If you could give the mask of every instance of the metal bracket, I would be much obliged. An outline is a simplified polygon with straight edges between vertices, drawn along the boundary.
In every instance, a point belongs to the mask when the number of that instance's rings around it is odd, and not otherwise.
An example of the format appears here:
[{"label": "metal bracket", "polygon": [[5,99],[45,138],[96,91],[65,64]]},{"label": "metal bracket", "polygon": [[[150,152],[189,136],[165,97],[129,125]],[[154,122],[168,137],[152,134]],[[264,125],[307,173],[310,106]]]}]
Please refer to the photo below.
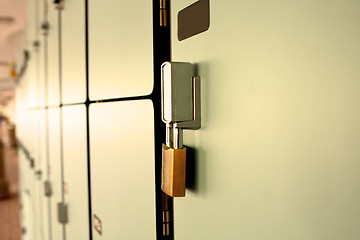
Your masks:
[{"label": "metal bracket", "polygon": [[166,62],[162,64],[162,99],[162,120],[164,123],[171,124],[176,128],[198,130],[201,126],[201,101],[200,76],[193,77],[193,66],[191,63],[173,62]]},{"label": "metal bracket", "polygon": [[41,170],[37,170],[36,172],[35,170],[35,175],[37,176],[37,180],[41,180],[42,175],[42,171]]},{"label": "metal bracket", "polygon": [[201,100],[200,91],[201,93],[200,84],[200,80],[201,80],[199,76],[197,76],[192,78],[192,91],[193,115],[193,119],[189,121],[187,121],[175,123],[172,125],[176,128],[185,129],[197,130],[201,128]]},{"label": "metal bracket", "polygon": [[43,22],[41,25],[41,31],[44,36],[47,36],[49,31],[49,23],[47,22]]},{"label": "metal bracket", "polygon": [[44,182],[44,192],[46,197],[48,197],[52,196],[52,189],[51,182],[48,180]]},{"label": "metal bracket", "polygon": [[58,219],[59,223],[65,224],[68,223],[68,206],[64,203],[61,202],[57,204],[58,210]]},{"label": "metal bracket", "polygon": [[30,164],[30,168],[34,168],[35,166],[35,160],[31,157],[29,157]]},{"label": "metal bracket", "polygon": [[34,40],[33,43],[34,51],[37,52],[39,51],[40,45],[40,41],[38,40]]},{"label": "metal bracket", "polygon": [[64,0],[54,0],[55,8],[59,10],[62,10],[64,7]]}]

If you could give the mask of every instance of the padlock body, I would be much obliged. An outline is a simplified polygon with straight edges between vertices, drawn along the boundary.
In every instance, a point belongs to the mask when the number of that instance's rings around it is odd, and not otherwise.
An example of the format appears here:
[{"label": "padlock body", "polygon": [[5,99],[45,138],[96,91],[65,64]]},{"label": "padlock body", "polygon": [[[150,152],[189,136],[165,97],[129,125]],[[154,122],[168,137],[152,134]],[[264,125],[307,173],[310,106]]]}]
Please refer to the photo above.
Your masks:
[{"label": "padlock body", "polygon": [[185,188],[186,166],[186,149],[184,148],[180,149],[176,149],[170,148],[164,144],[162,146],[162,191],[168,195],[172,197],[185,197]]}]

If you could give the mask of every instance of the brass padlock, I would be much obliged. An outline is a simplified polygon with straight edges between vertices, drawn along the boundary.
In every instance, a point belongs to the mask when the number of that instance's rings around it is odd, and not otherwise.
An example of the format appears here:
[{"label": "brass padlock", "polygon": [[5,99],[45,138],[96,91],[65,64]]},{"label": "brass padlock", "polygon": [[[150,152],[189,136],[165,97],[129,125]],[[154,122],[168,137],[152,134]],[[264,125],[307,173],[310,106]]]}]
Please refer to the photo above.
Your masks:
[{"label": "brass padlock", "polygon": [[171,62],[165,62],[162,66],[161,84],[162,116],[162,120],[166,125],[166,144],[162,144],[162,189],[164,193],[172,197],[185,197],[186,160],[186,150],[183,146],[183,129],[191,129],[196,130],[201,127],[200,89],[200,77],[193,77],[193,67],[191,63]]},{"label": "brass padlock", "polygon": [[167,146],[164,143],[162,146],[162,188],[163,192],[172,197],[185,197],[185,187],[186,165],[186,149],[184,148],[178,149],[174,149]]}]

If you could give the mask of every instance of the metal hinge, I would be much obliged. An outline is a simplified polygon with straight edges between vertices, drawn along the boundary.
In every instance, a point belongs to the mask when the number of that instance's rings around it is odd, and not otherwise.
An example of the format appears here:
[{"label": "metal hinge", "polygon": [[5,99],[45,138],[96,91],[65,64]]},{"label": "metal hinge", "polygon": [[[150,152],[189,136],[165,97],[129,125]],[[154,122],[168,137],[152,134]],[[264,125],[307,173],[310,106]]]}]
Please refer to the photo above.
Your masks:
[{"label": "metal hinge", "polygon": [[69,223],[68,222],[68,206],[64,203],[61,202],[57,204],[58,208],[58,221],[63,224]]},{"label": "metal hinge", "polygon": [[45,196],[48,197],[52,196],[52,187],[50,181],[48,181],[48,180],[44,182],[44,188]]},{"label": "metal hinge", "polygon": [[162,216],[163,234],[161,235],[166,236],[167,236],[171,235],[170,230],[171,232],[170,227],[172,223],[170,215],[169,205],[169,201],[171,201],[169,197],[164,193],[162,193]]},{"label": "metal hinge", "polygon": [[168,26],[168,10],[167,3],[166,1],[168,0],[160,0],[160,26]]}]

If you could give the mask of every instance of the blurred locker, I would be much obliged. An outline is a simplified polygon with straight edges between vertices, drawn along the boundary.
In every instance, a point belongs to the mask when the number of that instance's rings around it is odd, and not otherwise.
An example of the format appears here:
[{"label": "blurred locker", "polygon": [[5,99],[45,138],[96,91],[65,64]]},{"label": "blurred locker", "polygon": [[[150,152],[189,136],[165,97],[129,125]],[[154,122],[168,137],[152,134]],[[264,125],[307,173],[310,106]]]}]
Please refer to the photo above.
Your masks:
[{"label": "blurred locker", "polygon": [[38,139],[39,139],[39,158],[40,162],[41,180],[39,181],[40,187],[40,199],[42,206],[42,224],[39,226],[43,235],[43,238],[51,240],[50,232],[51,222],[51,211],[49,206],[50,200],[46,192],[46,187],[45,185],[49,178],[49,165],[47,151],[48,153],[47,130],[48,132],[47,125],[47,110],[41,109],[39,112],[39,119],[38,121],[40,128]]},{"label": "blurred locker", "polygon": [[89,240],[89,218],[88,195],[88,175],[87,152],[87,147],[86,116],[85,105],[78,105],[76,106],[68,106],[62,108],[62,122],[63,130],[62,134],[63,156],[64,181],[63,186],[65,203],[68,207],[68,224],[66,224],[66,239]]},{"label": "blurred locker", "polygon": [[[147,95],[151,93],[153,88],[153,38],[152,15],[152,1],[147,0],[133,1],[115,0],[103,1],[89,0],[89,88],[90,99],[94,100]],[[137,12],[135,19],[133,10]]]},{"label": "blurred locker", "polygon": [[175,239],[206,239],[210,240],[225,239],[260,239],[277,240],[298,239],[317,240],[358,239],[360,234],[359,224],[360,220],[360,191],[359,184],[360,152],[358,145],[360,136],[360,113],[358,104],[360,100],[360,70],[358,66],[360,59],[360,16],[357,11],[360,7],[359,1],[338,2],[334,1],[319,2],[295,1],[233,1],[227,4],[223,1],[187,0],[172,2],[171,10],[172,20],[172,61],[184,61],[196,64],[196,74],[201,76],[202,93],[203,127],[198,131],[184,133],[184,144],[195,149],[194,179],[186,193],[186,198],[175,198]]},{"label": "blurred locker", "polygon": [[55,8],[52,0],[48,0],[48,20],[49,28],[47,40],[48,42],[48,80],[47,87],[48,85],[47,92],[48,106],[56,106],[60,104],[59,89],[60,85],[59,78],[60,71],[59,73],[60,66],[59,57],[59,20],[60,14],[59,10]]},{"label": "blurred locker", "polygon": [[61,150],[61,145],[60,140],[61,136],[60,129],[60,108],[49,108],[48,111],[49,135],[49,174],[49,180],[51,187],[51,220],[52,240],[63,240],[63,226],[58,220],[58,213],[57,204],[62,201],[63,194],[62,175]]},{"label": "blurred locker", "polygon": [[131,101],[95,104],[90,105],[90,140],[92,199],[92,225],[93,239],[155,239],[155,209],[154,142],[154,120],[153,103],[149,100],[141,100],[137,101]]},{"label": "blurred locker", "polygon": [[61,56],[62,76],[61,80],[62,86],[62,103],[74,103],[85,102],[86,92],[86,79],[85,70],[86,72],[85,64],[86,58],[85,49],[85,0],[79,0],[77,1],[64,1],[64,7],[61,11]]}]

